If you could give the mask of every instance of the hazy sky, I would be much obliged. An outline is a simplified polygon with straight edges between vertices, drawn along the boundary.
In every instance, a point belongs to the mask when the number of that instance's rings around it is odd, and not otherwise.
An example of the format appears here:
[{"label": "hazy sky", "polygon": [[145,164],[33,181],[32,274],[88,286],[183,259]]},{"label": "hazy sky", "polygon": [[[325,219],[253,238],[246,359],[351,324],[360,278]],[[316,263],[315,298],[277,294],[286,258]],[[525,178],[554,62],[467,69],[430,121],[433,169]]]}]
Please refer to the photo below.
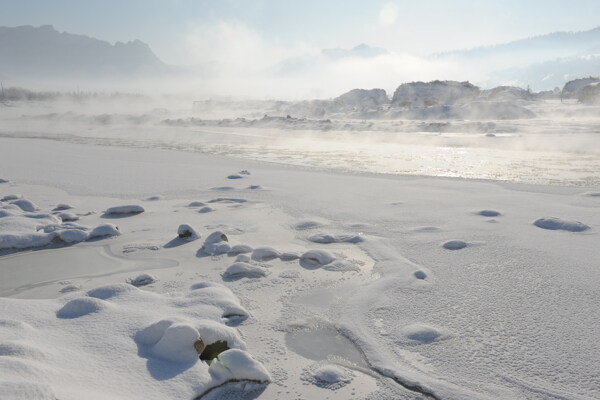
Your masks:
[{"label": "hazy sky", "polygon": [[255,46],[278,48],[281,52],[338,47],[349,48],[363,42],[373,46],[384,47],[393,52],[423,55],[439,51],[498,43],[559,30],[586,30],[600,25],[600,1],[596,0],[399,0],[198,0],[0,0],[0,25],[7,26],[53,24],[57,30],[88,35],[111,42],[139,39],[149,44],[160,58],[170,64],[193,64],[204,59],[211,40],[236,42],[239,37],[241,46],[247,45],[249,36]]}]

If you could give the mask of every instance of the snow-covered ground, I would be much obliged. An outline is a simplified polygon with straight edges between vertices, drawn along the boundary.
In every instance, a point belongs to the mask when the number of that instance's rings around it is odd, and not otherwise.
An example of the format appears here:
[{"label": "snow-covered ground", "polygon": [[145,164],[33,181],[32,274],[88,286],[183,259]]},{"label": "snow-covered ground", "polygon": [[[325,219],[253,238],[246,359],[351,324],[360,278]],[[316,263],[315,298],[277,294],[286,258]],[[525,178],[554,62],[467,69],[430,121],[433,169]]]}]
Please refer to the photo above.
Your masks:
[{"label": "snow-covered ground", "polygon": [[[378,140],[367,140],[351,133],[242,129],[60,125],[4,125],[0,144],[0,200],[0,243],[19,243],[0,250],[0,399],[161,399],[170,398],[353,399],[521,399],[593,399],[599,397],[600,280],[598,234],[600,224],[599,154],[583,144],[596,142],[594,122],[566,121],[553,132],[551,122],[511,121],[519,135],[445,134],[411,136],[404,132],[391,144],[392,132],[372,132]],[[490,178],[506,182],[441,178],[416,167],[399,168],[417,154],[459,177]],[[537,154],[530,148],[545,133],[557,139],[571,126],[581,148],[576,152],[549,140]],[[206,345],[226,340],[229,349],[210,363],[198,358],[194,343],[200,337]],[[91,238],[96,226],[116,234]],[[479,145],[513,139],[518,145]],[[487,166],[469,164],[488,154]],[[444,158],[427,158],[444,151],[455,155]],[[536,186],[522,182],[556,183]]]}]

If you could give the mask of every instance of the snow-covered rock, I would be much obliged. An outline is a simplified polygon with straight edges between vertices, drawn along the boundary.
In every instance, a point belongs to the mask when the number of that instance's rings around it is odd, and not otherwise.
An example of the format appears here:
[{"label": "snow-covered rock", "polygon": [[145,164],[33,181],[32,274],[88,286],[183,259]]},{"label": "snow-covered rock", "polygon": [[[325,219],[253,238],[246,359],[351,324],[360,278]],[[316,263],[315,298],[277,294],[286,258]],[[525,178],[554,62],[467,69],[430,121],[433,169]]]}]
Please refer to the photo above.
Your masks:
[{"label": "snow-covered rock", "polygon": [[201,236],[194,228],[187,224],[181,224],[178,228],[177,233],[179,238],[189,241],[192,241],[197,239]]},{"label": "snow-covered rock", "polygon": [[221,231],[217,231],[210,234],[205,240],[204,244],[200,250],[202,254],[214,256],[223,254],[227,253],[231,250],[231,246],[228,242],[227,236]]},{"label": "snow-covered rock", "polygon": [[134,286],[138,287],[148,285],[153,283],[156,282],[156,277],[150,274],[145,273],[139,275],[132,279],[128,280],[128,283]]}]

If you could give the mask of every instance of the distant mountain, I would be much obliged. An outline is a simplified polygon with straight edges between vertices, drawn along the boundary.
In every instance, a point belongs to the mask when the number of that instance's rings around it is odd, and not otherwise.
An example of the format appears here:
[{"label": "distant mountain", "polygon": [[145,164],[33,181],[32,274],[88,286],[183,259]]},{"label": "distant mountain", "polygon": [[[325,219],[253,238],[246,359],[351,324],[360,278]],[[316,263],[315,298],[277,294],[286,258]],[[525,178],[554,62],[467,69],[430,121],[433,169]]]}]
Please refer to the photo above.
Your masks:
[{"label": "distant mountain", "polygon": [[479,58],[500,57],[509,56],[529,59],[531,62],[540,61],[540,57],[546,60],[553,58],[560,58],[574,56],[580,53],[587,53],[592,49],[600,47],[600,27],[586,31],[572,32],[557,32],[523,39],[507,43],[464,50],[459,50],[437,54],[442,57],[449,56],[454,56],[472,58]]},{"label": "distant mountain", "polygon": [[350,57],[367,58],[372,58],[381,55],[389,54],[387,50],[382,48],[372,47],[364,43],[358,45],[351,49],[334,48],[330,49],[323,49],[321,53],[325,56],[329,58],[337,59]]},{"label": "distant mountain", "polygon": [[169,73],[171,67],[162,62],[152,51],[148,45],[138,40],[126,43],[118,42],[114,44],[82,35],[59,32],[49,25],[37,27],[30,26],[8,27],[0,27],[0,79],[5,81],[18,80],[42,80],[55,79],[59,80],[88,79],[121,79]]},{"label": "distant mountain", "polygon": [[488,79],[480,84],[487,87],[509,84],[524,87],[530,86],[534,90],[550,90],[556,87],[562,87],[567,81],[591,75],[596,76],[600,73],[600,27],[586,31],[574,32],[557,32],[496,45],[436,54],[434,58],[441,59],[447,58],[469,65],[487,73]]}]

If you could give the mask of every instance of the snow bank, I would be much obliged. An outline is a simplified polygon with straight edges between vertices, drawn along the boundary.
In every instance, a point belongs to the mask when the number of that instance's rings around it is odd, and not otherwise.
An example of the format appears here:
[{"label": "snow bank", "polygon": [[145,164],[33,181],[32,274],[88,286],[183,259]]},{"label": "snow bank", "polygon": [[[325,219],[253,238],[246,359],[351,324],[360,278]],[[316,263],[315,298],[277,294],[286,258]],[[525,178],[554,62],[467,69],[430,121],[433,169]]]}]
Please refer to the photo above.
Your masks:
[{"label": "snow bank", "polygon": [[[140,290],[128,284],[108,285],[91,290],[84,294],[71,293],[59,299],[27,300],[0,298],[0,377],[0,397],[10,399],[59,399],[66,400],[114,398],[148,400],[174,398],[195,398],[216,387],[233,380],[269,383],[272,379],[264,366],[250,355],[237,329],[224,325],[223,314],[232,314],[232,307],[239,314],[247,314],[233,294],[221,285],[203,282],[188,292],[177,295],[162,295]],[[210,365],[200,360],[193,343],[200,338],[206,345],[219,341],[225,341],[230,349],[220,354]]]},{"label": "snow bank", "polygon": [[117,228],[113,225],[108,224],[99,226],[91,230],[87,227],[62,221],[56,216],[50,214],[34,212],[27,212],[12,204],[0,207],[0,250],[33,248],[47,246],[51,244],[62,243],[70,244],[84,241],[98,237],[112,236],[120,234]]}]

